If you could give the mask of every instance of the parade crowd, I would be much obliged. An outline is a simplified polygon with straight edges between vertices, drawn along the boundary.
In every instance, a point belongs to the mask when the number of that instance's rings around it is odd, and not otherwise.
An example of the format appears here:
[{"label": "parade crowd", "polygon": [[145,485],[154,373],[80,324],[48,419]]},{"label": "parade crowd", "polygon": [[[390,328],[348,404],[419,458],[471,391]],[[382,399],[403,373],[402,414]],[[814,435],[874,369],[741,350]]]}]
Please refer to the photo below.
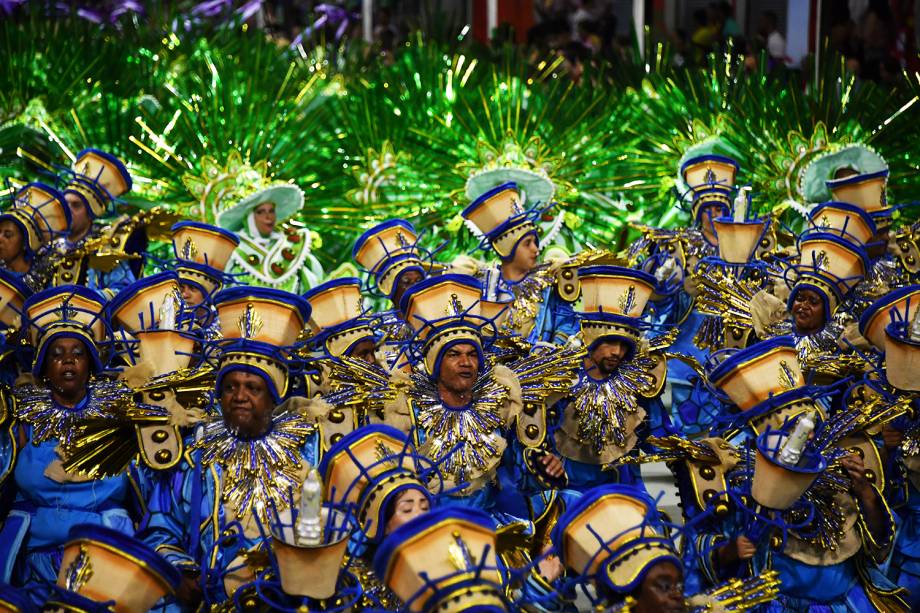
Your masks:
[{"label": "parade crowd", "polygon": [[[600,244],[572,254],[553,246],[545,226],[556,214],[553,183],[546,175],[499,163],[469,180],[460,231],[480,238],[478,252],[444,261],[424,247],[412,219],[390,219],[354,230],[353,263],[360,277],[329,274],[310,251],[310,230],[292,221],[305,205],[303,190],[288,181],[261,185],[208,222],[169,219],[170,256],[160,260],[147,251],[159,211],[114,216],[115,206],[133,189],[129,170],[113,154],[87,147],[58,177],[25,177],[0,211],[0,609],[4,611],[577,611],[920,611],[920,227],[907,223],[886,196],[889,167],[877,152],[858,143],[833,147],[812,160],[799,176],[804,208],[797,231],[764,214],[739,165],[714,138],[683,153],[676,192],[692,223],[680,228],[638,227],[639,238],[622,251]],[[663,461],[675,478],[682,517],[669,517],[643,482],[641,466]]]}]

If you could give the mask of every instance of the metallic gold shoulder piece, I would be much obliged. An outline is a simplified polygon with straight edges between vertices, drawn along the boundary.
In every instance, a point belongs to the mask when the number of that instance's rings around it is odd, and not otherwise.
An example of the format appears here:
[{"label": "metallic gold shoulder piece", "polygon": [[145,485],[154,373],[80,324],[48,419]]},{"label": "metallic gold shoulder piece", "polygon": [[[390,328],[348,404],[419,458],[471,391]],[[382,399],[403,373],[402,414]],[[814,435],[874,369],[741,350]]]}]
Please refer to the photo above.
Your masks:
[{"label": "metallic gold shoulder piece", "polygon": [[669,359],[675,359],[682,362],[694,370],[697,375],[702,379],[705,380],[707,376],[704,367],[696,357],[691,355],[678,352],[665,352],[665,356]]},{"label": "metallic gold shoulder piece", "polygon": [[779,591],[780,582],[776,570],[768,570],[756,576],[745,579],[733,579],[703,594],[691,597],[689,601],[690,606],[707,610],[720,610],[743,611],[751,610],[761,604],[769,602],[775,599]]},{"label": "metallic gold shoulder piece", "polygon": [[549,349],[534,351],[523,358],[507,366],[518,376],[522,390],[522,400],[525,404],[530,403],[542,404],[552,393],[567,393],[577,378],[577,373],[586,354],[584,348],[566,346],[560,349]]},{"label": "metallic gold shoulder piece", "polygon": [[665,437],[649,437],[648,442],[662,452],[656,455],[664,461],[681,460],[716,464],[720,462],[719,457],[711,447],[703,442],[688,440],[676,435]]},{"label": "metallic gold shoulder piece", "polygon": [[151,240],[163,241],[171,238],[170,228],[181,217],[158,206],[148,210],[141,211],[129,217],[124,216],[104,227],[98,236],[88,239],[71,255],[75,257],[89,257],[91,267],[109,272],[121,261],[140,258],[140,256],[126,252],[126,244],[135,232],[143,230]]}]

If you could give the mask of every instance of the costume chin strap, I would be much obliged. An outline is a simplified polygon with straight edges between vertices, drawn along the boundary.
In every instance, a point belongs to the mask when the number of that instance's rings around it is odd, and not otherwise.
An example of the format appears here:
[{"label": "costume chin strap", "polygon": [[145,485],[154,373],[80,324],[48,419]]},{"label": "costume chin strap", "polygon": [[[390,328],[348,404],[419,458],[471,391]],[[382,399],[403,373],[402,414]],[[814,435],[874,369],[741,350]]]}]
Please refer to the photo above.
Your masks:
[{"label": "costume chin strap", "polygon": [[252,241],[264,247],[268,245],[272,244],[281,238],[281,234],[274,230],[266,237],[262,236],[257,227],[255,219],[255,208],[247,214],[247,230]]}]

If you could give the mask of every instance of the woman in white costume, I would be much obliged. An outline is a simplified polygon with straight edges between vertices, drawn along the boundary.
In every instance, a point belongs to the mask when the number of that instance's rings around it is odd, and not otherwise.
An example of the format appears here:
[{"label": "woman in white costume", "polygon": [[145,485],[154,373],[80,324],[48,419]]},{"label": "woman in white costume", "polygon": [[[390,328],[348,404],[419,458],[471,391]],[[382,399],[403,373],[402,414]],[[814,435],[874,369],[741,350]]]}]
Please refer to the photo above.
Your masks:
[{"label": "woman in white costume", "polygon": [[290,183],[274,183],[260,188],[217,216],[218,225],[237,234],[240,238],[240,243],[230,261],[230,273],[245,275],[243,282],[280,289],[299,294],[319,284],[324,275],[321,265],[311,251],[312,238],[309,230],[291,219],[303,206],[304,194],[300,188]]}]

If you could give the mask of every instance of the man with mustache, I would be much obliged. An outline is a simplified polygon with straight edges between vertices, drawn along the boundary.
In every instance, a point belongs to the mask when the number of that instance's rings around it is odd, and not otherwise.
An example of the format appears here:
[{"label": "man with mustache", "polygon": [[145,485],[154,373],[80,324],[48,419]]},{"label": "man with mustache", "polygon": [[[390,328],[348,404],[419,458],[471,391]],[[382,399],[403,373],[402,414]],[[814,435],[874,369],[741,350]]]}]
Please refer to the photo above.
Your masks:
[{"label": "man with mustache", "polygon": [[[550,410],[548,418],[554,453],[561,456],[568,488],[581,491],[607,483],[625,483],[641,486],[641,478],[636,467],[623,466],[615,470],[605,469],[607,465],[634,451],[648,429],[662,427],[664,411],[658,398],[664,380],[665,358],[648,348],[648,343],[643,337],[641,316],[656,284],[654,277],[641,271],[610,265],[592,265],[579,268],[583,305],[579,314],[582,338],[586,352],[577,380],[570,393]],[[555,462],[544,459],[549,465]]]},{"label": "man with mustache", "polygon": [[[549,378],[566,388],[579,355],[577,351],[536,353],[520,372],[520,362],[504,365],[488,358],[490,336],[482,331],[491,324],[479,311],[481,286],[474,278],[464,275],[446,274],[424,280],[409,289],[403,298],[401,308],[416,331],[408,353],[413,369],[409,383],[384,410],[387,422],[405,432],[410,432],[420,452],[439,464],[446,490],[457,488],[453,494],[442,497],[439,503],[478,508],[490,512],[498,511],[500,489],[498,479],[499,468],[506,462],[516,463],[520,457],[518,451],[544,457],[546,436],[542,404],[549,393]],[[557,478],[562,476],[561,466],[555,458],[528,465],[545,477]],[[526,407],[522,400],[522,382],[517,373],[539,372],[540,381],[526,381],[530,402]]]},{"label": "man with mustache", "polygon": [[322,427],[311,417],[306,398],[298,398],[292,384],[290,349],[310,317],[310,304],[299,296],[275,289],[243,286],[223,290],[213,297],[223,339],[209,342],[218,355],[214,413],[189,443],[187,460],[158,482],[149,502],[150,514],[144,525],[143,539],[182,573],[183,580],[176,596],[180,607],[193,609],[203,603],[208,606],[227,602],[263,569],[256,553],[265,550],[265,532],[271,524],[273,510],[283,514],[298,504],[304,476],[320,461]]}]

